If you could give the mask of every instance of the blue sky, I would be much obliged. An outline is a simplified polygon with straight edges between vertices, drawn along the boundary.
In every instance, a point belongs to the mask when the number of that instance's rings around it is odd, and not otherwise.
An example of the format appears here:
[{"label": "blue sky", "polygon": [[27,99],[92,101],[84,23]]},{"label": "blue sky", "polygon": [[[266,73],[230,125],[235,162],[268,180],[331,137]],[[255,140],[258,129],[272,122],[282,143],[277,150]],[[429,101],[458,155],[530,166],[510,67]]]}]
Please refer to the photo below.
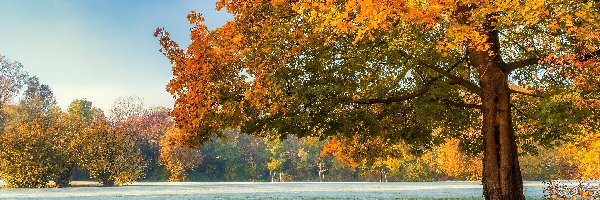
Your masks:
[{"label": "blue sky", "polygon": [[214,10],[215,0],[0,0],[0,53],[13,61],[21,62],[29,74],[38,76],[43,83],[50,85],[61,108],[65,109],[72,100],[79,98],[85,98],[93,102],[95,106],[107,111],[117,97],[134,95],[144,98],[146,105],[172,107],[173,99],[165,90],[165,86],[171,77],[171,67],[164,56],[158,51],[159,45],[153,34],[157,27],[164,27],[181,46],[189,45],[189,30],[191,26],[187,23],[186,16],[190,11],[195,10],[204,14],[208,27],[212,29],[225,23],[231,16],[224,11],[218,12]]}]

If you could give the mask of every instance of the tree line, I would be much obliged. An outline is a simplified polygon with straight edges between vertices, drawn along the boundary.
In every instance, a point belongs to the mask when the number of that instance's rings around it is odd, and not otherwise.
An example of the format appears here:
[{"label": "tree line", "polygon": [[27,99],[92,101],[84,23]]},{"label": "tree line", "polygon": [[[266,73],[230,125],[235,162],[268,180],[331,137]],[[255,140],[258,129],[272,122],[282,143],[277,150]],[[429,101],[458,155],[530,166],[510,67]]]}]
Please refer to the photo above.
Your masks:
[{"label": "tree line", "polygon": [[[71,102],[66,111],[60,109],[49,86],[40,82],[39,78],[27,74],[20,63],[10,61],[1,55],[0,59],[1,75],[0,93],[1,98],[0,107],[1,115],[0,128],[0,177],[8,187],[25,187],[29,188],[46,187],[51,180],[58,187],[66,187],[75,178],[83,178],[96,180],[104,186],[123,185],[142,179],[158,162],[160,141],[166,130],[172,127],[172,121],[169,115],[169,109],[159,108],[144,109],[141,98],[131,97],[119,98],[107,114],[103,110],[93,107],[92,102],[85,99],[78,99]],[[163,151],[177,156],[190,154],[197,155],[197,151],[186,152],[170,151],[173,147],[163,145]],[[171,158],[167,156],[163,159],[167,169],[171,169]]]},{"label": "tree line", "polygon": [[[459,141],[455,139],[446,140],[440,146],[421,152],[416,152],[402,144],[384,148],[395,150],[393,156],[375,141],[344,141],[334,138],[322,140],[315,137],[298,138],[293,136],[280,140],[270,137],[257,137],[244,134],[237,130],[227,130],[222,138],[215,138],[198,148],[203,154],[202,163],[196,169],[187,171],[187,180],[194,181],[258,181],[262,182],[275,181],[390,181],[480,181],[482,177],[482,154],[470,155],[459,149]],[[523,176],[525,180],[576,179],[600,179],[598,164],[600,160],[597,156],[600,151],[597,135],[549,148],[538,147],[536,152],[522,153]]]}]

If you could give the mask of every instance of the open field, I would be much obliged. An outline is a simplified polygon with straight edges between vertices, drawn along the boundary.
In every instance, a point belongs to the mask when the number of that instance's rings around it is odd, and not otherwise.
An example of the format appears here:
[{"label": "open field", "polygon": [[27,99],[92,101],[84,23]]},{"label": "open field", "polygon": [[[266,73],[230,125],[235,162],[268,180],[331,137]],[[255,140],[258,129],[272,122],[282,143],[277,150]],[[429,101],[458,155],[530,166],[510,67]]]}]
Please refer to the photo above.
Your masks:
[{"label": "open field", "polygon": [[[141,182],[122,187],[80,187],[36,189],[0,189],[0,199],[96,199],[100,200],[109,199],[482,199],[482,187],[479,182],[398,182],[390,183],[352,182],[319,183],[321,182],[271,183],[229,182],[197,182],[177,183],[155,182]],[[543,184],[539,182],[525,182],[525,195],[530,199],[541,199],[543,192]],[[73,184],[87,186],[94,184],[90,182],[77,182]]]}]

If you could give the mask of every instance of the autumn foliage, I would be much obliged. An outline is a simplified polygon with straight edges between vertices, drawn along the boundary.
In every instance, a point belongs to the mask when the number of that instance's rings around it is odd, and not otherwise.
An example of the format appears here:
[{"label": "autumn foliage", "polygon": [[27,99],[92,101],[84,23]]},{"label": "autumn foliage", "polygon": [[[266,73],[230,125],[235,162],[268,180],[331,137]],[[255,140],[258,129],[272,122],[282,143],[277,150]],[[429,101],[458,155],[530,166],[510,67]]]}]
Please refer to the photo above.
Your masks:
[{"label": "autumn foliage", "polygon": [[286,135],[330,137],[351,141],[356,136],[379,139],[389,148],[400,143],[422,152],[452,138],[459,139],[458,145],[472,155],[482,152],[485,195],[489,199],[523,199],[522,177],[518,157],[519,151],[526,152],[537,146],[549,147],[577,135],[585,135],[590,123],[597,120],[597,86],[597,58],[600,47],[598,2],[553,0],[535,1],[386,1],[352,0],[299,1],[277,0],[269,1],[219,0],[216,5],[218,10],[225,9],[235,17],[219,28],[208,30],[200,13],[192,12],[187,19],[193,26],[190,34],[192,42],[187,48],[179,47],[164,29],[158,29],[155,35],[160,37],[161,50],[172,64],[174,77],[166,88],[177,99],[172,113],[186,145],[198,146],[211,139],[214,134],[220,135],[224,129],[239,128],[245,133],[261,136],[272,134],[285,139]]},{"label": "autumn foliage", "polygon": [[202,155],[199,150],[179,145],[174,137],[179,134],[179,130],[175,128],[172,128],[168,130],[160,141],[161,145],[160,154],[160,163],[165,166],[166,170],[170,173],[169,181],[174,182],[187,181],[187,171],[195,169],[202,161]]},{"label": "autumn foliage", "polygon": [[[41,83],[37,77],[27,75],[18,62],[10,62],[0,55],[1,72],[0,77],[1,116],[0,147],[0,179],[4,180],[6,187],[48,187],[51,181],[55,187],[68,187],[72,179],[86,175],[105,186],[129,184],[144,177],[148,163],[154,158],[154,164],[158,159],[158,151],[159,147],[158,140],[166,131],[165,126],[172,126],[172,121],[168,114],[169,110],[165,108],[157,108],[147,111],[131,98],[124,98],[113,107],[110,119],[106,117],[103,111],[93,107],[92,102],[84,99],[74,100],[64,112],[58,107],[50,86]],[[149,149],[142,150],[144,143]],[[132,112],[131,106],[137,112]],[[18,101],[12,101],[18,97]]]}]

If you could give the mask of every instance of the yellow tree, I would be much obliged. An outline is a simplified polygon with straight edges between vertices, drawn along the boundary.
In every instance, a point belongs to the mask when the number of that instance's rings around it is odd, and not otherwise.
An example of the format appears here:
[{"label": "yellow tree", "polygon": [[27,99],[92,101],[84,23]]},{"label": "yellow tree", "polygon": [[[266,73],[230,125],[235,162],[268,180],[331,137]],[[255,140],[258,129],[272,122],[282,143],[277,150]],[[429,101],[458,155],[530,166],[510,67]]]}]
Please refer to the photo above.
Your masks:
[{"label": "yellow tree", "polygon": [[[259,135],[266,132],[273,132],[284,138],[286,134],[348,137],[355,134],[370,135],[404,141],[413,147],[428,148],[441,142],[440,138],[450,137],[459,138],[464,149],[483,151],[483,185],[486,199],[524,199],[522,182],[517,153],[518,146],[533,143],[551,144],[566,134],[578,131],[570,125],[585,122],[585,118],[598,116],[596,110],[588,110],[573,104],[573,100],[598,99],[598,91],[583,87],[598,84],[599,25],[599,7],[597,1],[535,0],[528,1],[412,0],[375,1],[371,0],[219,0],[216,9],[226,9],[235,18],[216,30],[208,31],[200,14],[192,12],[187,19],[195,26],[191,31],[192,42],[186,50],[170,39],[168,32],[158,29],[155,35],[160,36],[162,51],[173,64],[173,78],[166,88],[177,98],[173,114],[189,145],[199,145],[224,128],[240,127],[243,132]],[[533,133],[516,136],[513,124],[519,124],[532,119]],[[469,127],[479,129],[481,134],[468,138],[463,135]],[[443,134],[432,134],[442,128]]]},{"label": "yellow tree", "polygon": [[558,155],[557,154],[558,159],[563,158],[567,162],[577,167],[577,178],[595,180],[600,179],[600,133],[595,133],[588,136],[582,137],[577,138],[575,142],[564,145],[565,147],[560,149]]},{"label": "yellow tree", "polygon": [[481,180],[482,172],[482,166],[481,159],[476,156],[468,156],[461,152],[459,148],[459,141],[456,139],[448,139],[441,146],[434,149],[434,151],[430,152],[427,157],[422,158],[429,162],[432,167],[444,173],[448,178],[458,180]]},{"label": "yellow tree", "polygon": [[81,150],[78,157],[78,164],[83,168],[88,170],[91,178],[95,179],[104,186],[121,185],[131,183],[140,179],[144,176],[143,171],[145,165],[140,150],[136,147],[134,137],[126,133],[125,130],[110,126],[103,113],[100,109],[92,109],[93,116],[89,125],[82,130],[78,139]]},{"label": "yellow tree", "polygon": [[53,94],[48,85],[41,84],[37,77],[30,77],[24,82],[27,86],[17,106],[11,106],[9,114],[10,117],[4,125],[2,134],[0,136],[0,143],[2,147],[0,150],[0,174],[7,183],[9,187],[46,187],[49,180],[57,180],[57,177],[64,173],[66,166],[66,159],[60,146],[55,145],[57,132],[57,125],[59,121],[60,111],[56,104]]}]

